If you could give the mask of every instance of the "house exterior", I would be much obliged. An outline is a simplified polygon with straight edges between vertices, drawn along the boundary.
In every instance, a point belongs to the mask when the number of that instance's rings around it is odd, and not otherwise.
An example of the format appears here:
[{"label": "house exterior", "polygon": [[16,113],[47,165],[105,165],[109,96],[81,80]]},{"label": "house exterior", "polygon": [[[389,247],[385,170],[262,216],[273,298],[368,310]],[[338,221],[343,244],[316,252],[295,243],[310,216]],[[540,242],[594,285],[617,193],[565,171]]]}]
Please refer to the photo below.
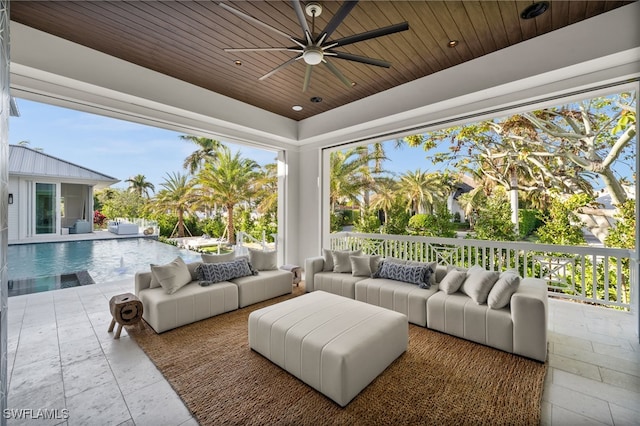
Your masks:
[{"label": "house exterior", "polygon": [[21,145],[9,145],[8,178],[8,243],[30,239],[30,237],[66,233],[79,219],[93,223],[93,190],[107,187],[120,181],[120,180]]}]

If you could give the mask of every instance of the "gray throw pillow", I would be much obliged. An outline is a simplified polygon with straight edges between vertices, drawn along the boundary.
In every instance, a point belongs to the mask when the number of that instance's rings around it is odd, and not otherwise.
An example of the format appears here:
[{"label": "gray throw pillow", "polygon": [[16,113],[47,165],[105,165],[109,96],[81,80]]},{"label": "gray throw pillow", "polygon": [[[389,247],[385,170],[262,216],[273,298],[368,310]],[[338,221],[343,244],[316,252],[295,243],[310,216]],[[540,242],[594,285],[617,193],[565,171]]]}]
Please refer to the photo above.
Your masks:
[{"label": "gray throw pillow", "polygon": [[249,249],[249,260],[252,266],[258,271],[277,270],[277,251],[265,251],[254,249]]},{"label": "gray throw pillow", "polygon": [[352,273],[353,276],[365,276],[370,277],[373,271],[377,269],[378,264],[381,257],[379,256],[362,255],[360,256],[349,256],[350,260]]},{"label": "gray throw pillow", "polygon": [[332,250],[327,249],[323,249],[324,264],[323,269],[324,272],[332,272],[334,268]]},{"label": "gray throw pillow", "polygon": [[332,251],[333,265],[333,272],[344,273],[352,273],[351,267],[350,256],[359,256],[363,253],[360,250],[356,251]]},{"label": "gray throw pillow", "polygon": [[227,262],[231,261],[235,259],[235,252],[229,252],[231,253],[216,255],[218,254],[201,254],[202,261],[205,263],[214,263]]},{"label": "gray throw pillow", "polygon": [[481,268],[480,270],[472,268],[467,273],[467,277],[462,285],[460,290],[467,295],[479,305],[486,303],[489,292],[498,279],[500,275],[498,272],[492,271],[487,271]]},{"label": "gray throw pillow", "polygon": [[232,279],[253,275],[246,258],[240,258],[229,262],[207,263],[201,264],[197,269],[199,278],[202,282],[210,284],[225,281]]},{"label": "gray throw pillow", "polygon": [[431,269],[428,285],[430,286],[436,284],[436,275],[437,263],[436,261],[432,262],[424,262],[405,260],[400,259],[391,257],[392,258],[384,258],[393,263],[415,266],[423,266]]},{"label": "gray throw pillow", "polygon": [[517,271],[507,270],[500,274],[499,278],[490,291],[488,296],[487,303],[491,309],[500,309],[509,305],[511,297],[518,289],[521,279]]},{"label": "gray throw pillow", "polygon": [[447,294],[452,294],[458,291],[466,279],[467,275],[466,271],[459,271],[454,269],[449,271],[442,280],[439,285],[439,289]]},{"label": "gray throw pillow", "polygon": [[181,288],[192,281],[191,274],[187,266],[182,258],[178,257],[175,260],[165,265],[151,265],[151,272],[157,281],[167,294],[173,294]]}]

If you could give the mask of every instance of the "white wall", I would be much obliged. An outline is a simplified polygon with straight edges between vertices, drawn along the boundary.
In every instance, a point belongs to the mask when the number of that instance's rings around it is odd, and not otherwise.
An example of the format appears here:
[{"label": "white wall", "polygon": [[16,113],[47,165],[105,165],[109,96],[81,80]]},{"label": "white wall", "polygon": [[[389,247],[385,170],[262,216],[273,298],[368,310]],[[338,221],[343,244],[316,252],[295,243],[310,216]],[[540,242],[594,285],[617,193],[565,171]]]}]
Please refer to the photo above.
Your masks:
[{"label": "white wall", "polygon": [[10,177],[8,183],[8,193],[13,194],[13,204],[8,205],[8,239],[9,241],[18,239],[20,222],[19,205],[20,198],[19,191],[19,179],[15,177]]}]

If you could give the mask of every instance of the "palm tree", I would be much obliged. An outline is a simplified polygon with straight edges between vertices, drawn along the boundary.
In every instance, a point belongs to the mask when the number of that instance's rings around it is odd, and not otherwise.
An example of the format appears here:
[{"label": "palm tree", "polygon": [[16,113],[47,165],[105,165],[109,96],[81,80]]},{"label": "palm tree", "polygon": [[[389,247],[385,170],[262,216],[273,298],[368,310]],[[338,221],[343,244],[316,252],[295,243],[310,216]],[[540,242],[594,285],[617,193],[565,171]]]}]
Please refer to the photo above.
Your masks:
[{"label": "palm tree", "polygon": [[351,201],[355,203],[359,203],[359,197],[368,181],[364,172],[368,167],[368,164],[371,159],[370,155],[363,155],[363,149],[359,147],[341,151],[333,152],[330,156],[330,198],[331,212],[334,212],[337,204],[342,201]]},{"label": "palm tree", "polygon": [[260,200],[257,208],[258,212],[263,214],[269,212],[277,210],[278,198],[278,188],[277,163],[272,163],[264,166],[257,179],[256,180],[256,188]]},{"label": "palm tree", "polygon": [[419,169],[413,172],[409,171],[402,175],[398,184],[398,188],[403,194],[407,201],[407,210],[421,214],[432,211],[435,201],[443,201],[448,191],[445,184],[443,175],[439,173],[426,173]]},{"label": "palm tree", "polygon": [[227,210],[227,229],[230,243],[235,245],[235,234],[233,214],[235,206],[239,203],[249,201],[255,192],[254,182],[258,175],[257,170],[259,166],[255,161],[241,157],[239,152],[233,155],[228,147],[222,146],[215,159],[206,163],[198,175],[197,180],[201,185],[204,192],[214,201],[225,206]]},{"label": "palm tree", "polygon": [[194,181],[189,179],[188,175],[185,175],[175,172],[171,174],[167,173],[164,182],[161,183],[162,189],[156,195],[153,205],[154,210],[164,213],[168,211],[177,213],[178,218],[177,229],[179,238],[185,236],[184,216],[190,214],[195,201],[193,195]]},{"label": "palm tree", "polygon": [[179,138],[195,143],[199,148],[184,160],[183,167],[193,174],[198,170],[202,168],[205,163],[216,158],[218,152],[223,145],[219,141],[212,139],[201,137],[183,135]]},{"label": "palm tree", "polygon": [[397,183],[395,180],[388,178],[381,178],[376,181],[376,192],[373,196],[371,202],[371,208],[382,210],[384,215],[384,223],[388,223],[388,213],[393,207],[398,200],[397,191]]},{"label": "palm tree", "polygon": [[155,191],[155,188],[153,184],[147,181],[145,176],[141,174],[138,174],[124,181],[129,183],[128,191],[137,193],[141,197],[149,198],[149,190]]}]

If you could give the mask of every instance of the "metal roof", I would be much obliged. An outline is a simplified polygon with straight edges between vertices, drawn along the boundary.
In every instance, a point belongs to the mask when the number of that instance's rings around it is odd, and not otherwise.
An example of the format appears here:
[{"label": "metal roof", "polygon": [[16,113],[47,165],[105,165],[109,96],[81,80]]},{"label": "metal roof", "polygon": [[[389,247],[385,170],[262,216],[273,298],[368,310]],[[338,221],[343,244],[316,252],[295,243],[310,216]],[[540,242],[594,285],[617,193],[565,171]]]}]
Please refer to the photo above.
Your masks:
[{"label": "metal roof", "polygon": [[119,180],[115,178],[69,162],[36,150],[20,145],[9,145],[9,175],[31,176],[38,177],[53,178],[80,183],[92,184],[104,187],[117,183]]}]

